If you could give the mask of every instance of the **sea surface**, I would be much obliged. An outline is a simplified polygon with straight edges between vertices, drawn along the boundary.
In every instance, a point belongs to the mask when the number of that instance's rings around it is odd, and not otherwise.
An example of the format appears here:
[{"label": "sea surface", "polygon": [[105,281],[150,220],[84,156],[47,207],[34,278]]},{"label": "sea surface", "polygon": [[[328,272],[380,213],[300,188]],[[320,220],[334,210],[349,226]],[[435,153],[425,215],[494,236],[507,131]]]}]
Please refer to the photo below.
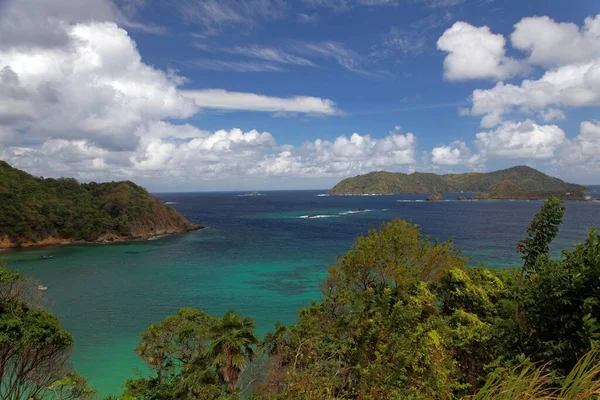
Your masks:
[{"label": "sea surface", "polygon": [[[348,250],[356,236],[395,218],[407,219],[419,224],[424,234],[443,239],[454,238],[455,243],[474,264],[484,263],[499,268],[518,265],[519,258],[515,251],[516,244],[525,234],[525,227],[543,203],[535,201],[451,201],[460,195],[445,195],[449,202],[425,202],[425,196],[323,196],[324,191],[268,191],[259,196],[250,196],[245,193],[178,193],[157,195],[192,221],[207,226],[204,230],[171,237],[128,244],[71,246],[9,251],[0,254],[9,265],[50,288],[45,292],[47,305],[74,336],[76,345],[73,357],[74,366],[98,389],[100,396],[119,393],[123,381],[146,371],[134,352],[140,331],[182,307],[191,306],[219,315],[231,308],[243,315],[255,318],[260,336],[272,329],[276,321],[294,323],[298,307],[320,298],[319,284],[337,257]],[[600,202],[568,202],[563,225],[552,252],[558,256],[559,250],[585,238],[587,229],[592,226],[600,227]],[[600,187],[594,187],[595,195],[600,197]],[[53,259],[43,259],[42,255],[52,255]]]}]

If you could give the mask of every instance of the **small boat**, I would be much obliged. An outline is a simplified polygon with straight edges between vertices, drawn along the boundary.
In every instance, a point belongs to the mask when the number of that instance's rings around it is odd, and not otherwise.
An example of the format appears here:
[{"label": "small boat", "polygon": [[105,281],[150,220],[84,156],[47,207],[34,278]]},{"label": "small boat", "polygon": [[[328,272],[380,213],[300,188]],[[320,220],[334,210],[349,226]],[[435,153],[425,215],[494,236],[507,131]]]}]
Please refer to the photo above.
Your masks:
[{"label": "small boat", "polygon": [[40,284],[39,283],[37,287],[38,289],[39,290],[44,291],[48,289],[48,287]]},{"label": "small boat", "polygon": [[45,259],[51,259],[54,257],[51,255],[43,255],[42,258]]}]

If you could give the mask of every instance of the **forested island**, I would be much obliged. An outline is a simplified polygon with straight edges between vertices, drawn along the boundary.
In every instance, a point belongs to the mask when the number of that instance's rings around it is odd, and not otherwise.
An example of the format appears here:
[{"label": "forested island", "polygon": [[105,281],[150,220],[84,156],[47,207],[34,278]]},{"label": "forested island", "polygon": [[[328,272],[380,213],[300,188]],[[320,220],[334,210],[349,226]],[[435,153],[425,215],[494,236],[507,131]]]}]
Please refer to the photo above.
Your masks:
[{"label": "forested island", "polygon": [[565,200],[584,200],[588,189],[584,186],[565,182],[559,179],[547,175],[530,167],[524,166],[517,166],[512,168],[486,173],[472,173],[440,175],[432,173],[424,173],[416,172],[409,174],[380,171],[345,179],[334,186],[328,193],[332,195],[389,194],[428,194],[451,193],[479,193],[472,199],[546,199],[552,196]]},{"label": "forested island", "polygon": [[[142,331],[136,352],[149,370],[124,382],[122,392],[107,399],[138,400],[283,400],[402,399],[447,400],[597,399],[600,392],[600,268],[600,233],[590,228],[586,241],[564,251],[559,259],[551,259],[548,248],[558,232],[566,206],[554,196],[547,200],[528,226],[525,237],[516,245],[523,262],[519,268],[492,269],[468,266],[468,259],[450,242],[433,241],[421,233],[418,226],[396,219],[358,238],[350,250],[331,267],[322,285],[322,298],[299,310],[297,324],[286,326],[279,324],[262,339],[256,336],[254,320],[229,311],[222,316],[212,316],[199,309],[185,308]],[[70,367],[69,356],[74,341],[50,312],[43,310],[31,284],[17,273],[0,267],[0,397],[4,399],[95,399],[95,391]]]},{"label": "forested island", "polygon": [[202,228],[188,221],[176,211],[148,193],[145,189],[129,181],[117,182],[80,184],[74,178],[48,179],[36,177],[12,167],[4,161],[0,161],[0,248],[21,247],[57,244],[80,243],[102,243],[143,239],[161,235],[179,233]]}]

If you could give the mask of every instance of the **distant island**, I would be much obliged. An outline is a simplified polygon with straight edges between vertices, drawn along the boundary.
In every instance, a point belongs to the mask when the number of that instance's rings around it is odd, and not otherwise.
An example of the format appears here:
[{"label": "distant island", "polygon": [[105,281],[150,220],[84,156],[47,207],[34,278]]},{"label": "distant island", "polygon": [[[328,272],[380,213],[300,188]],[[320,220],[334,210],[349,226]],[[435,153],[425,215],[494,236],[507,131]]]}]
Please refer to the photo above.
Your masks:
[{"label": "distant island", "polygon": [[511,168],[487,173],[472,173],[439,175],[434,173],[423,173],[417,172],[409,174],[379,171],[344,179],[327,192],[331,195],[390,194],[427,194],[454,193],[476,193],[474,197],[462,196],[461,200],[502,199],[544,199],[553,196],[566,200],[585,200],[590,198],[584,194],[589,190],[584,186],[565,182],[559,179],[547,175],[530,167],[524,166],[516,166]]},{"label": "distant island", "polygon": [[147,239],[156,236],[179,233],[203,228],[188,221],[180,214],[157,198],[151,195],[143,188],[129,181],[81,184],[71,178],[51,179],[38,178],[12,167],[4,161],[0,161],[0,248],[24,247],[57,244],[82,243],[106,243],[122,241]]}]

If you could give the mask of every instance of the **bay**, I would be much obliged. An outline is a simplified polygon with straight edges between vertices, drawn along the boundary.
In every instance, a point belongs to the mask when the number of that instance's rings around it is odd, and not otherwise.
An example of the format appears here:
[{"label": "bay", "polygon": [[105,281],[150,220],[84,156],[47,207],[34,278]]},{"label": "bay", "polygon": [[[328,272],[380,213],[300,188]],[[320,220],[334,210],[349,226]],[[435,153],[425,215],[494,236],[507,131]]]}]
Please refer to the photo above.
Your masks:
[{"label": "bay", "polygon": [[[186,306],[196,307],[217,315],[231,308],[256,320],[259,336],[271,330],[276,322],[293,323],[301,306],[319,298],[319,284],[337,257],[348,250],[356,236],[395,218],[409,219],[420,225],[423,233],[444,240],[452,237],[473,265],[484,263],[490,266],[503,267],[519,265],[519,258],[515,251],[518,240],[524,237],[527,224],[543,203],[535,201],[454,201],[460,194],[444,196],[450,201],[426,203],[424,195],[386,196],[323,196],[324,191],[268,191],[255,196],[232,192],[210,193],[162,193],[156,195],[170,204],[191,221],[206,226],[202,231],[155,240],[115,245],[82,245],[18,250],[0,253],[0,257],[11,267],[49,287],[45,293],[47,305],[74,336],[76,345],[73,357],[74,366],[98,389],[100,396],[120,393],[122,381],[145,371],[134,352],[139,333],[147,326]],[[557,256],[560,250],[584,239],[590,226],[600,227],[600,202],[569,202],[559,236],[553,245],[553,254]],[[43,259],[42,255],[52,255],[52,259]],[[600,188],[593,187],[597,197]]]}]

